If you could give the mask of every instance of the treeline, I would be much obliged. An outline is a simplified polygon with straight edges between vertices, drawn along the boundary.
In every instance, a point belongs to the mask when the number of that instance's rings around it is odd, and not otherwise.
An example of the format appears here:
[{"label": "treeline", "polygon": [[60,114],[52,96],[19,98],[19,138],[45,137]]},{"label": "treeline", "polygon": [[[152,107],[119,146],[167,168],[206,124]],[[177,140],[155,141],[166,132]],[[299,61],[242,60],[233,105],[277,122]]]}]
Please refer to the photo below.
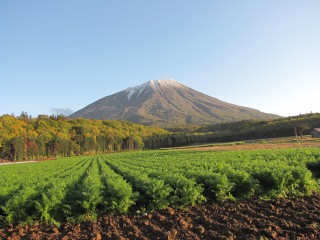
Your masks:
[{"label": "treeline", "polygon": [[0,117],[0,158],[5,159],[9,159],[14,161],[57,156],[62,157],[78,155],[98,154],[112,152],[128,150],[136,150],[144,148],[144,139],[153,136],[167,134],[170,132],[159,128],[148,127],[128,122],[105,120],[73,119],[67,119],[63,116],[51,116],[41,115],[33,119],[23,112],[18,118],[10,115],[4,115]]},{"label": "treeline", "polygon": [[25,112],[18,117],[7,115],[0,117],[0,158],[14,160],[22,160],[46,157],[53,157],[58,156],[62,157],[78,155],[98,154],[128,150],[153,149],[191,145],[197,143],[204,143],[225,142],[247,140],[280,137],[293,136],[302,137],[303,134],[309,134],[311,129],[320,127],[320,113],[300,115],[293,117],[282,118],[274,120],[248,120],[231,123],[218,124],[199,127],[193,126],[188,129],[188,127],[183,128],[183,132],[177,132],[173,133],[160,128],[148,127],[128,122],[109,120],[67,119],[62,116],[52,116],[40,115],[36,118],[29,117]]},{"label": "treeline", "polygon": [[296,136],[298,140],[305,134],[310,134],[311,129],[320,127],[320,113],[315,113],[313,114],[307,114],[291,117],[281,118],[274,120],[245,120],[236,122],[211,125],[200,127],[196,129],[193,125],[189,130],[186,126],[182,132],[178,132],[168,135],[151,136],[145,139],[145,148],[155,149],[163,147],[173,147],[189,145],[196,143],[203,143],[226,142],[257,139],[281,137]]},{"label": "treeline", "polygon": [[236,122],[232,123],[220,124],[203,127],[197,130],[199,132],[212,132],[216,133],[211,140],[218,141],[231,141],[246,140],[266,138],[284,137],[293,136],[300,138],[305,134],[310,134],[311,129],[320,127],[320,113],[311,113],[309,114],[302,114],[297,116],[281,118],[273,120],[249,120]]}]

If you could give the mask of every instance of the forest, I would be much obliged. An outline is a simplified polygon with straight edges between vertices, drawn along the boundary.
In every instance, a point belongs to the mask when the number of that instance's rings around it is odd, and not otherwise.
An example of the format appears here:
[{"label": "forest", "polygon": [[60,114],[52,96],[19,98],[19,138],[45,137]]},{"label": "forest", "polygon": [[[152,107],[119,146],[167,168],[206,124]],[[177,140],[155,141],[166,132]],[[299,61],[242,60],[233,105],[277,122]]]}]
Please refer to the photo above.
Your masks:
[{"label": "forest", "polygon": [[188,125],[190,126],[178,126],[174,128],[167,128],[173,134],[167,135],[150,136],[145,139],[145,148],[155,149],[165,147],[173,147],[189,145],[200,143],[230,142],[237,141],[281,137],[296,136],[298,142],[305,135],[309,135],[311,130],[314,128],[320,128],[320,113],[311,113],[309,114],[303,114],[291,117],[285,117],[273,120],[246,120],[234,122],[202,126]]},{"label": "forest", "polygon": [[19,117],[8,115],[4,115],[0,117],[0,158],[15,161],[39,158],[56,157],[66,157],[78,155],[86,155],[142,149],[144,146],[144,139],[153,135],[164,134],[168,134],[169,132],[160,128],[148,127],[128,122],[103,120],[77,119],[67,119],[63,116],[54,116],[40,115],[36,118],[32,118],[23,112]]},{"label": "forest", "polygon": [[320,126],[320,113],[307,114],[291,117],[281,118],[274,120],[247,120],[235,122],[203,126],[179,126],[175,128],[165,129],[140,125],[129,122],[111,120],[75,119],[69,119],[61,115],[57,116],[40,115],[36,118],[32,118],[23,111],[19,117],[4,115],[0,117],[0,158],[15,161],[39,158],[58,157],[99,154],[114,152],[148,149],[155,149],[190,145],[198,143],[205,143],[224,142],[281,137],[296,136],[298,141],[305,134],[309,134],[310,130]]}]

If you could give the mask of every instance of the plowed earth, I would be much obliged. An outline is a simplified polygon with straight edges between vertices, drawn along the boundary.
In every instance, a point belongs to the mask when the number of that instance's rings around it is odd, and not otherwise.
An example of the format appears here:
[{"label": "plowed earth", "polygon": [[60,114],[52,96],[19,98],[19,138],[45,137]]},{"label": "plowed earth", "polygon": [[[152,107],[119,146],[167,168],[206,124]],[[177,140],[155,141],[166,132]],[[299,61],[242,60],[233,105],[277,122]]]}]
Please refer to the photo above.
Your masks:
[{"label": "plowed earth", "polygon": [[311,139],[305,140],[298,142],[294,142],[288,138],[290,140],[288,141],[276,141],[276,140],[264,142],[264,143],[255,142],[251,143],[246,142],[245,144],[235,145],[224,145],[226,146],[221,145],[200,147],[195,146],[193,147],[185,148],[181,147],[180,149],[186,150],[190,150],[195,151],[193,150],[206,151],[215,151],[243,150],[249,150],[266,149],[270,149],[291,148],[311,148],[320,147],[320,143],[319,139]]},{"label": "plowed earth", "polygon": [[179,210],[169,209],[146,214],[134,215],[106,215],[100,219],[95,223],[89,221],[78,224],[62,224],[60,228],[48,225],[26,226],[22,227],[14,226],[9,226],[5,229],[0,229],[0,238],[5,239],[264,239],[320,239],[320,195],[314,195],[310,197],[306,197],[287,199],[276,199],[267,201],[255,200],[240,201],[235,203],[229,202],[218,204],[209,204],[191,207],[187,210]]}]

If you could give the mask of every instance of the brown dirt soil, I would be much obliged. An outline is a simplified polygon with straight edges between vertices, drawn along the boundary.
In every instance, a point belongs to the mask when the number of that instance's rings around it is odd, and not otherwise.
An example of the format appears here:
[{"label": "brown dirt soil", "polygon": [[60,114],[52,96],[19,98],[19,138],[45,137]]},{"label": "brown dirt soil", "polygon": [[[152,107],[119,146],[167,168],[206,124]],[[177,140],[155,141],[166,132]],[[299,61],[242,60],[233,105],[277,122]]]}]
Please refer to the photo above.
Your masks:
[{"label": "brown dirt soil", "polygon": [[191,150],[210,151],[215,150],[219,151],[224,150],[250,150],[265,149],[269,149],[290,148],[303,148],[312,147],[310,148],[316,147],[320,147],[320,142],[318,141],[314,141],[306,140],[308,141],[294,142],[276,142],[256,143],[248,143],[237,145],[232,145],[220,146],[222,145],[203,147],[198,147],[186,148],[182,150]]},{"label": "brown dirt soil", "polygon": [[305,197],[288,199],[276,199],[267,201],[255,200],[240,201],[235,203],[229,202],[218,204],[209,204],[191,207],[187,210],[181,210],[169,209],[141,215],[106,215],[98,220],[96,223],[90,222],[83,222],[79,224],[62,224],[60,228],[54,226],[46,225],[28,226],[20,227],[9,226],[8,228],[0,230],[0,239],[107,239],[225,239],[320,239],[320,195],[314,195],[309,197]]},{"label": "brown dirt soil", "polygon": [[54,157],[50,157],[52,158],[41,158],[28,160],[20,161],[12,161],[8,160],[0,159],[0,164],[4,164],[2,165],[9,164],[24,163],[36,162],[47,161],[51,160],[55,160],[58,158]]}]

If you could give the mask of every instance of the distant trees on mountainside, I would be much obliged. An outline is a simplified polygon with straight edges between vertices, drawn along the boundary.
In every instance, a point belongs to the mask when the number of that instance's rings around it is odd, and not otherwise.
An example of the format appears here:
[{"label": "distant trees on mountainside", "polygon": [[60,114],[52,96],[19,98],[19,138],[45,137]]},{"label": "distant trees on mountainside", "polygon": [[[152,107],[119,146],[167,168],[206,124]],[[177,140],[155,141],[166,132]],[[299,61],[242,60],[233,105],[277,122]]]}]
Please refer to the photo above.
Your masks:
[{"label": "distant trees on mountainside", "polygon": [[[320,127],[320,115],[319,113],[307,114],[291,117],[281,118],[274,120],[246,120],[235,122],[210,125],[197,127],[194,125],[177,127],[176,129],[170,128],[169,130],[176,132],[169,135],[150,136],[148,140],[145,140],[145,148],[153,149],[162,147],[179,146],[189,145],[195,143],[204,143],[225,142],[247,140],[269,138],[294,136],[302,138],[303,134],[309,134],[311,129]],[[157,140],[154,138],[160,138]]]},{"label": "distant trees on mountainside", "polygon": [[249,139],[269,138],[278,137],[295,136],[295,130],[297,130],[297,133],[301,138],[303,134],[309,134],[311,129],[315,128],[320,126],[320,114],[318,113],[310,114],[306,114],[290,117],[281,118],[274,120],[248,120],[231,123],[220,124],[203,127],[197,129],[197,132],[215,132],[214,140],[225,141],[233,141]]},{"label": "distant trees on mountainside", "polygon": [[171,132],[160,128],[143,126],[129,122],[111,120],[71,119],[67,119],[63,116],[53,116],[39,115],[37,118],[33,119],[23,112],[20,116],[16,117],[9,115],[3,115],[0,119],[0,158],[15,160],[24,160],[45,157],[82,155],[97,154],[130,150],[149,149],[153,149],[182,146],[198,143],[207,143],[237,141],[278,137],[293,136],[295,135],[301,138],[303,134],[308,133],[311,129],[320,127],[320,113],[308,114],[272,120],[250,120],[196,127],[195,125],[185,126],[169,129],[176,132]]},{"label": "distant trees on mountainside", "polygon": [[168,131],[158,128],[144,126],[127,122],[103,120],[75,119],[69,120],[62,116],[53,116],[39,115],[36,119],[31,119],[24,111],[20,116],[16,117],[9,115],[0,116],[0,158],[14,160],[22,160],[46,157],[60,156],[63,157],[77,155],[95,154],[128,150],[138,150],[144,147],[144,138],[154,135],[161,134],[167,134]]}]

